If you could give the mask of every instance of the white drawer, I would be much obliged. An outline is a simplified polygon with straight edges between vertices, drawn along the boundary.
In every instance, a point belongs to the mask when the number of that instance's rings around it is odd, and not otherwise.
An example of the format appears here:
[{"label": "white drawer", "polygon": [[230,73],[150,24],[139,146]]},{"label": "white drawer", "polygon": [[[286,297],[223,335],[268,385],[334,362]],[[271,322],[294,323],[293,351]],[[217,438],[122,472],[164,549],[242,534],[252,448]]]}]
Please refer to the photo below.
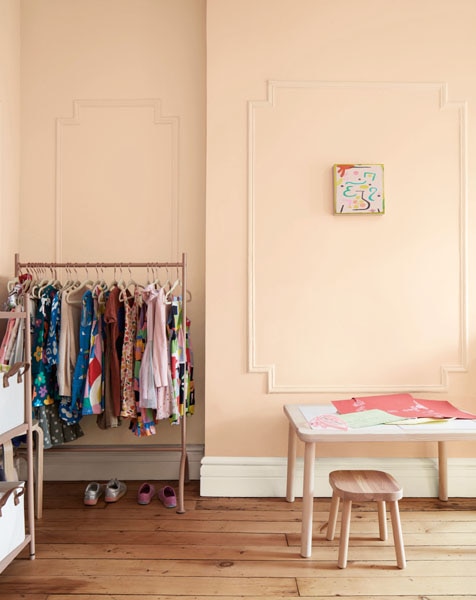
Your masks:
[{"label": "white drawer", "polygon": [[23,375],[30,365],[26,363],[16,363],[6,372],[0,374],[0,435],[24,423],[25,419],[25,379]]},{"label": "white drawer", "polygon": [[1,508],[0,525],[0,561],[18,547],[25,539],[25,522],[24,499],[25,486],[24,482],[0,482],[0,504]]}]

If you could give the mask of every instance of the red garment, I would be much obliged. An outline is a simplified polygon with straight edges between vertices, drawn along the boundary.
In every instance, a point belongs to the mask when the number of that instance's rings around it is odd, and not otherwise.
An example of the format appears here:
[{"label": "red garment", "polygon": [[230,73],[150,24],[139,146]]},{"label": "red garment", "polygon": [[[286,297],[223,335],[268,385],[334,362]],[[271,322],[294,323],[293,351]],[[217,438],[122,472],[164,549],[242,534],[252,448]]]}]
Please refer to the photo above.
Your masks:
[{"label": "red garment", "polygon": [[116,417],[120,417],[121,407],[121,375],[120,370],[123,335],[121,328],[121,309],[123,310],[119,297],[121,292],[120,288],[114,287],[109,294],[106,304],[104,319],[106,324],[106,339],[105,346],[106,362],[109,368],[105,374],[105,405],[112,409],[112,414]]}]

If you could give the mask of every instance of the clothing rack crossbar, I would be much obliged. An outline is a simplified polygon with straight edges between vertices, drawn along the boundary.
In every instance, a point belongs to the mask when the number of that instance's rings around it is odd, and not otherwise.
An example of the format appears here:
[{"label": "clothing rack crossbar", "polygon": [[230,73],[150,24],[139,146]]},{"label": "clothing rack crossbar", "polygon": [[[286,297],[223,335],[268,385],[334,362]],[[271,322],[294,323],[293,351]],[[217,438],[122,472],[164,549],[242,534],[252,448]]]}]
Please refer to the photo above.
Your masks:
[{"label": "clothing rack crossbar", "polygon": [[[182,272],[181,282],[182,294],[182,316],[183,322],[186,329],[187,317],[186,307],[187,273],[187,266],[186,253],[182,253],[182,261],[153,262],[20,262],[20,256],[17,252],[15,255],[15,276],[19,276],[23,270],[43,268],[48,269],[58,269],[62,268],[71,269],[106,269],[113,268],[117,269],[144,268],[179,268]],[[154,447],[153,451],[175,451],[180,452],[180,462],[178,483],[177,506],[177,513],[181,514],[185,513],[184,500],[184,487],[185,481],[188,475],[187,434],[186,427],[186,398],[184,404],[184,414],[180,417],[181,444]],[[64,450],[72,450],[73,447],[65,447]],[[127,451],[126,447],[120,451]]]},{"label": "clothing rack crossbar", "polygon": [[183,262],[118,262],[116,263],[110,262],[29,262],[18,262],[16,266],[16,274],[22,269],[47,268],[164,268],[169,267],[171,268],[183,266]]}]

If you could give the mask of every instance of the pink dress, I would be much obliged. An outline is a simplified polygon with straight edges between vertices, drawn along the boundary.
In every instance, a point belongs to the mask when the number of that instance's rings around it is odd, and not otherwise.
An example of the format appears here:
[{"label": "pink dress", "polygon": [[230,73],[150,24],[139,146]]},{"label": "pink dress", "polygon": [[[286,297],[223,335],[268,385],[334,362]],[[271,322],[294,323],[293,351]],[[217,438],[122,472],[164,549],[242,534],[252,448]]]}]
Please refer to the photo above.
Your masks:
[{"label": "pink dress", "polygon": [[167,418],[172,414],[173,409],[169,386],[168,346],[167,342],[166,321],[167,316],[166,311],[165,294],[162,289],[157,290],[150,285],[143,291],[143,298],[147,305],[147,340],[142,361],[140,373],[140,399],[139,403],[141,407],[157,409],[157,420]]}]

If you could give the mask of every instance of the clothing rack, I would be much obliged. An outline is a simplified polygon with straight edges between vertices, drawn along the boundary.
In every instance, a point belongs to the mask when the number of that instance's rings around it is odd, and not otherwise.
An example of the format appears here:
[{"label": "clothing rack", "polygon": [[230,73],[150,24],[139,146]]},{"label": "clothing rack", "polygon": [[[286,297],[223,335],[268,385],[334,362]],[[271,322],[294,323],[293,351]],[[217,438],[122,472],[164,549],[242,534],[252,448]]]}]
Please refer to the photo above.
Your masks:
[{"label": "clothing rack", "polygon": [[[181,272],[182,304],[182,319],[186,333],[187,313],[186,309],[187,299],[187,260],[186,253],[182,253],[182,261],[170,262],[21,262],[19,253],[15,253],[15,276],[19,276],[23,270],[46,269],[54,270],[59,269],[121,269],[144,268],[150,269],[159,268],[178,268]],[[187,436],[186,425],[186,402],[184,408],[184,413],[181,417],[180,422],[181,440],[180,445],[172,445],[157,447],[153,449],[157,451],[179,451],[181,456],[179,470],[179,479],[177,499],[177,513],[181,514],[185,513],[184,502],[184,488],[185,480],[188,476]],[[118,445],[115,449],[121,448]]]}]

